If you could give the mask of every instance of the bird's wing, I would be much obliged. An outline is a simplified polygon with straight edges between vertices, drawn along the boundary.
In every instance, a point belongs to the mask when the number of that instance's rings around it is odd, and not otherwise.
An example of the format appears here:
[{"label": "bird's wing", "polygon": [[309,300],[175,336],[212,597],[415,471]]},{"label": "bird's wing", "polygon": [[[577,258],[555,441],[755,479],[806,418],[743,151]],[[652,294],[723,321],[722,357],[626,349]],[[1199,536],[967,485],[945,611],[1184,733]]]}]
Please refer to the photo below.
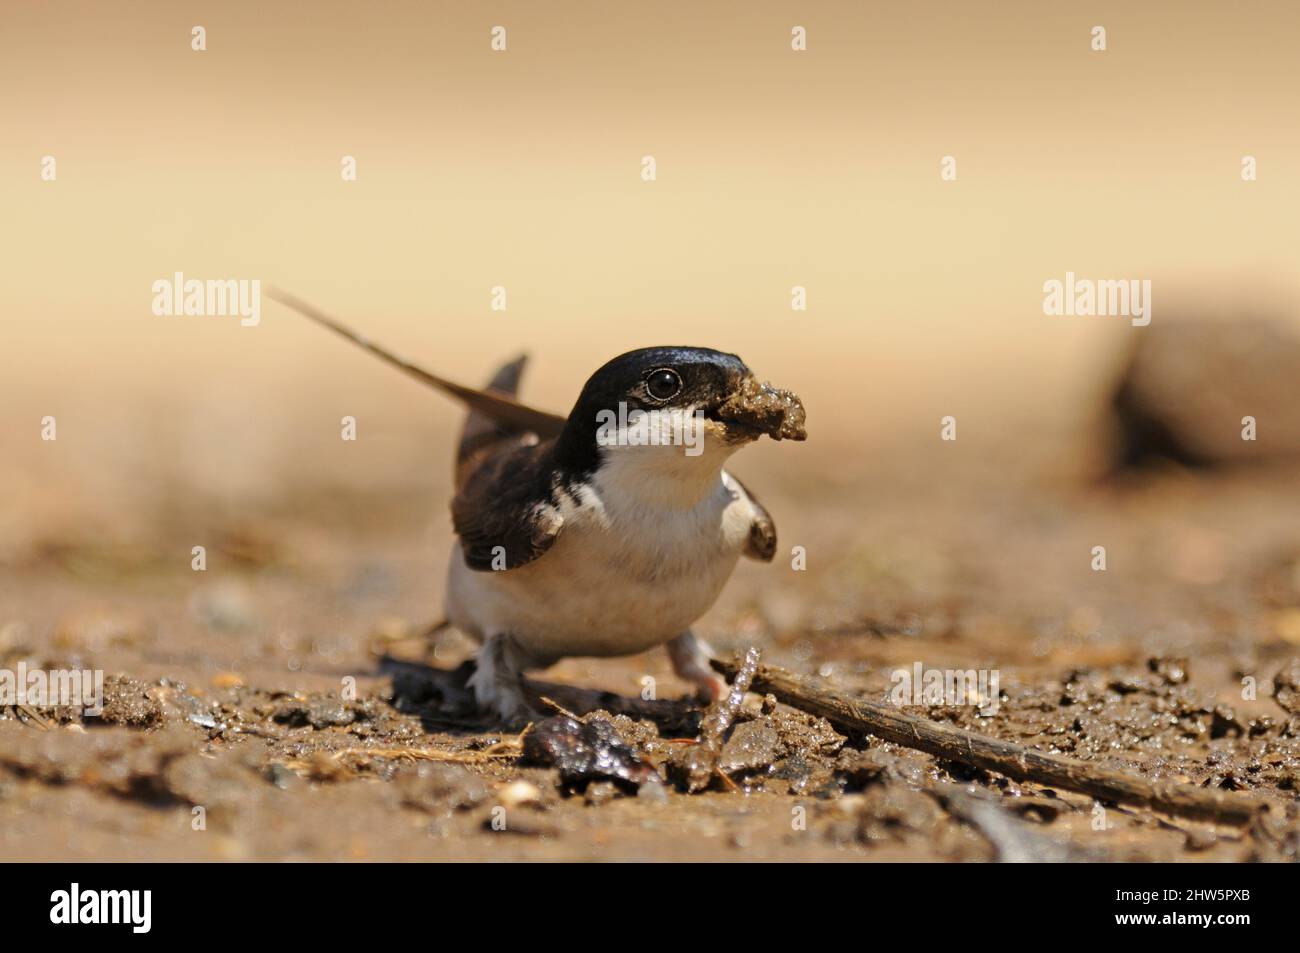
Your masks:
[{"label": "bird's wing", "polygon": [[462,477],[451,506],[454,530],[458,534],[466,566],[477,571],[509,571],[537,559],[551,547],[561,531],[563,520],[553,483],[553,440],[540,444],[521,435],[493,443],[461,462]]},{"label": "bird's wing", "polygon": [[486,389],[471,388],[440,377],[402,359],[300,299],[277,289],[268,289],[269,296],[428,385],[461,400],[471,411],[457,461],[456,494],[452,502],[453,525],[460,539],[466,565],[475,570],[508,570],[529,563],[547,551],[558,535],[563,521],[552,484],[552,446],[566,419],[521,403],[513,398],[524,363],[522,358],[502,368]]},{"label": "bird's wing", "polygon": [[747,497],[753,509],[753,518],[744,553],[748,558],[771,563],[776,552],[777,536],[775,524],[771,516],[748,488],[733,474],[727,473],[730,477]]}]

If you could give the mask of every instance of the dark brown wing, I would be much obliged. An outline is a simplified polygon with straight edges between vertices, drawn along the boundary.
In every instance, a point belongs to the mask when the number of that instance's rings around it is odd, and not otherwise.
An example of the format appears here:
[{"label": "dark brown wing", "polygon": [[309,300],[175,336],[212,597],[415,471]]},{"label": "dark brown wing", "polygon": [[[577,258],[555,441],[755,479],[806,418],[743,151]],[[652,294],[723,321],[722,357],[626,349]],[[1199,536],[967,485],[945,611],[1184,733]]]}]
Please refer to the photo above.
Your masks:
[{"label": "dark brown wing", "polygon": [[525,361],[522,357],[500,368],[486,389],[471,388],[443,378],[402,359],[300,299],[278,289],[268,289],[271,297],[419,380],[462,400],[470,410],[456,460],[456,495],[452,502],[453,521],[468,567],[477,570],[503,570],[515,568],[536,559],[552,545],[563,524],[552,484],[552,450],[554,439],[564,428],[565,418],[519,403],[515,398]]},{"label": "dark brown wing", "polygon": [[558,536],[563,523],[553,482],[552,440],[539,444],[533,435],[525,434],[500,440],[476,452],[461,462],[458,490],[452,502],[452,522],[459,537],[466,565],[476,571],[501,571],[515,569],[532,561],[546,552]]},{"label": "dark brown wing", "polygon": [[739,486],[749,499],[754,509],[754,517],[744,553],[748,558],[771,563],[776,552],[777,538],[775,523],[771,516],[748,488],[733,474],[729,474],[734,482]]}]

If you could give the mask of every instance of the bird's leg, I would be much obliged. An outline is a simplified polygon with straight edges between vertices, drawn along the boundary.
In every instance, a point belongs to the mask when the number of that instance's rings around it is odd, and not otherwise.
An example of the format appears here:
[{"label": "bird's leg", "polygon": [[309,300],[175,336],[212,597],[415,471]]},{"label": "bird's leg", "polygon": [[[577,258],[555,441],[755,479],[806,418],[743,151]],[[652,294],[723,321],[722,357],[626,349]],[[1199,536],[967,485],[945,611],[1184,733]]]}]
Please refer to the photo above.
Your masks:
[{"label": "bird's leg", "polygon": [[666,643],[668,652],[674,672],[677,676],[693,685],[707,696],[711,703],[726,694],[728,689],[725,680],[711,669],[709,662],[713,652],[708,645],[688,631]]},{"label": "bird's leg", "polygon": [[450,621],[446,618],[430,623],[421,630],[420,639],[425,642],[427,651],[431,655],[435,653],[437,636],[451,627]]},{"label": "bird's leg", "polygon": [[493,712],[507,723],[512,724],[527,720],[532,715],[522,685],[523,673],[534,661],[509,635],[500,634],[487,637],[476,656],[476,670],[468,681],[480,708]]}]

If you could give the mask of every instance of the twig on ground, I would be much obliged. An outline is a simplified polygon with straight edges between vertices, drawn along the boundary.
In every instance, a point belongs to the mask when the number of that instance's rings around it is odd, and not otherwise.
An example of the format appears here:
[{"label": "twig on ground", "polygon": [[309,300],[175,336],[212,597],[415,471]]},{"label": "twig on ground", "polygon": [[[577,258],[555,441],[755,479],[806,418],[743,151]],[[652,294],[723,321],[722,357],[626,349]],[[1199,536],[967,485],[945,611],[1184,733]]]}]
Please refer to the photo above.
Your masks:
[{"label": "twig on ground", "polygon": [[699,744],[683,751],[677,772],[690,794],[707,788],[718,773],[718,766],[726,734],[739,711],[758,665],[761,654],[757,648],[751,647],[740,664],[731,666],[732,685],[730,691],[711,705],[705,715],[701,726]]},{"label": "twig on ground", "polygon": [[359,767],[365,767],[371,760],[422,761],[446,762],[464,764],[480,764],[519,756],[521,749],[520,738],[507,738],[481,750],[452,750],[433,748],[374,748],[352,747],[331,752],[317,751],[307,758],[286,760],[279,762],[296,773],[321,778],[329,778],[354,776]]},{"label": "twig on ground", "polygon": [[406,760],[444,761],[462,763],[482,763],[501,758],[517,757],[520,752],[519,738],[503,739],[482,750],[450,750],[431,748],[369,748],[353,747],[334,752],[331,756],[339,759],[352,757]]},{"label": "twig on ground", "polygon": [[574,721],[581,722],[581,718],[547,696],[541,694],[538,699],[544,704]]},{"label": "twig on ground", "polygon": [[27,704],[16,704],[12,706],[15,714],[21,721],[25,722],[29,719],[40,731],[47,731],[51,729],[52,725],[38,710]]},{"label": "twig on ground", "polygon": [[970,794],[957,784],[935,782],[922,789],[933,798],[950,814],[976,830],[995,850],[999,861],[1005,863],[1057,863],[1099,861],[1109,859],[1101,855],[1095,856],[1051,837],[1036,825],[1015,817],[992,796]]},{"label": "twig on ground", "polygon": [[[1173,815],[1234,824],[1250,823],[1266,806],[1261,800],[1228,792],[1205,789],[1177,781],[1158,781],[986,736],[905,713],[894,706],[838,693],[779,667],[761,666],[753,676],[754,691],[774,694],[782,702],[823,718],[850,734],[867,734],[939,757],[1006,775],[1012,779],[1059,787],[1103,800],[1146,807]],[[740,670],[734,663],[714,660],[713,667],[728,677]]]}]

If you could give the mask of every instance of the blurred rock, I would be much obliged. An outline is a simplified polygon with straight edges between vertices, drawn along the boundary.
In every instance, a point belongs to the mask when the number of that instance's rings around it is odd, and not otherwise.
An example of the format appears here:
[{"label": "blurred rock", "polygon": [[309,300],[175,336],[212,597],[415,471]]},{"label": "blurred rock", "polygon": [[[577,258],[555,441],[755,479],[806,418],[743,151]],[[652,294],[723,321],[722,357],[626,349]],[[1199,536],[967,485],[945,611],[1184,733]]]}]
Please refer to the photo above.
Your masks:
[{"label": "blurred rock", "polygon": [[1293,658],[1281,667],[1275,675],[1274,680],[1274,699],[1279,706],[1289,713],[1294,714],[1300,714],[1300,658]]},{"label": "blurred rock", "polygon": [[104,699],[103,710],[98,720],[105,724],[147,729],[159,727],[164,721],[163,709],[156,697],[152,695],[148,686],[134,679],[120,675],[110,675],[104,679]]},{"label": "blurred rock", "polygon": [[233,578],[225,578],[203,585],[195,590],[190,601],[190,612],[194,619],[212,629],[222,631],[241,631],[251,629],[257,621],[252,590],[244,581]]},{"label": "blurred rock", "polygon": [[719,768],[723,773],[730,774],[742,771],[762,770],[769,768],[784,754],[784,747],[777,732],[767,718],[738,724],[723,748]]},{"label": "blurred rock", "polygon": [[402,766],[395,780],[402,804],[430,814],[447,815],[454,811],[476,807],[490,798],[491,792],[486,782],[462,766],[453,764],[422,763],[415,766]]},{"label": "blurred rock", "polygon": [[610,781],[625,791],[633,792],[655,774],[654,769],[641,758],[638,752],[621,737],[614,725],[607,721],[594,719],[584,723],[564,715],[537,721],[523,738],[523,755],[520,764],[558,768],[561,786],[573,790],[584,790],[591,781]]},{"label": "blurred rock", "polygon": [[[1300,455],[1300,404],[1295,399],[1295,387],[1300,378],[1300,334],[1282,320],[1248,317],[1237,319],[1154,322],[1136,335],[1137,343],[1110,404],[1113,441],[1109,459],[1114,470],[1164,459],[1192,466],[1214,466]],[[1243,439],[1244,417],[1255,419],[1256,440]]]}]

